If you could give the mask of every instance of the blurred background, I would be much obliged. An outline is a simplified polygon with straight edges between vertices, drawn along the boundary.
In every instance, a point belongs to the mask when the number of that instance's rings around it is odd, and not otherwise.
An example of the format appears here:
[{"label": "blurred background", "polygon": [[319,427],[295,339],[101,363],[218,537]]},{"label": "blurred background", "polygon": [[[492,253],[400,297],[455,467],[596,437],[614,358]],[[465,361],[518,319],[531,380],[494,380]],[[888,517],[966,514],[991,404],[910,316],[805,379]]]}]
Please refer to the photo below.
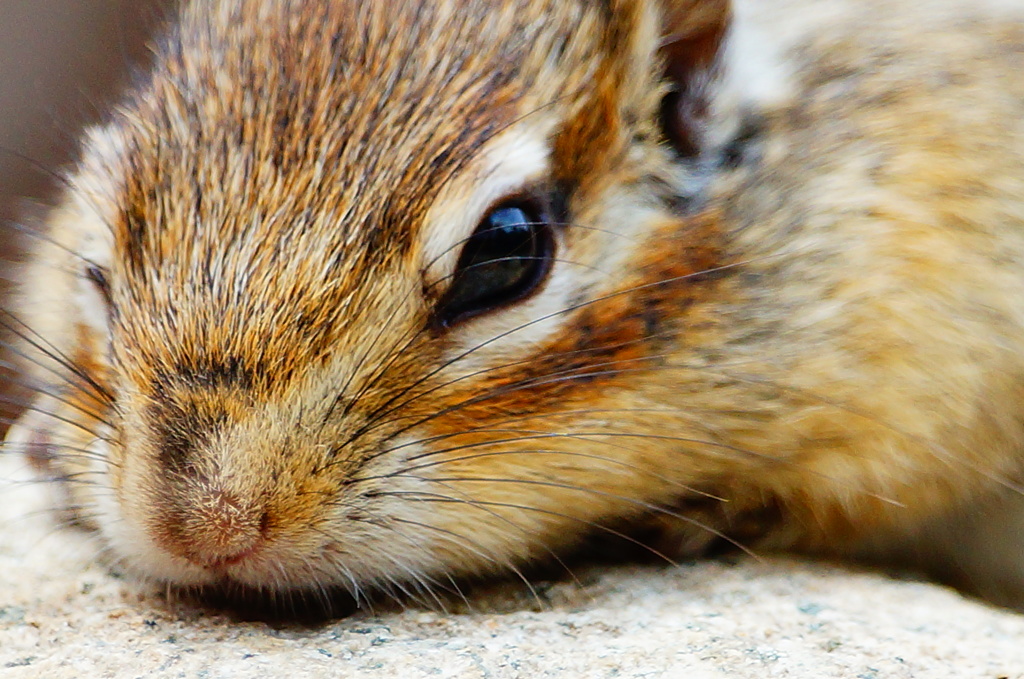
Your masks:
[{"label": "blurred background", "polygon": [[[12,267],[23,251],[24,240],[15,224],[29,224],[45,213],[45,206],[52,203],[60,183],[49,173],[62,171],[75,157],[77,137],[84,126],[103,120],[103,112],[115,101],[134,68],[144,66],[148,54],[147,41],[171,10],[175,0],[0,0],[0,268],[0,305],[8,305]],[[0,350],[0,421],[5,421],[12,411],[13,388],[7,368],[9,353]]]}]

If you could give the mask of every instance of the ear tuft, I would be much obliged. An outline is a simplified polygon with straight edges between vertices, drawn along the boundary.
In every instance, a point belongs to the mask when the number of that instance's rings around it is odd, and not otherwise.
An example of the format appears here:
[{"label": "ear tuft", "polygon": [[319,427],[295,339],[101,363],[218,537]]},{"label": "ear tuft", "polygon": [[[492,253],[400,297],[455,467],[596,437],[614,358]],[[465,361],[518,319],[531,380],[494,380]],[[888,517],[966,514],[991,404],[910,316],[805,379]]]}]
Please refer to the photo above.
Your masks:
[{"label": "ear tuft", "polygon": [[711,93],[711,88],[716,78],[719,59],[732,16],[729,0],[664,0],[663,16],[664,20],[662,54],[665,61],[665,76],[673,87],[662,102],[661,125],[667,140],[681,156],[688,158],[697,156],[705,145]]}]

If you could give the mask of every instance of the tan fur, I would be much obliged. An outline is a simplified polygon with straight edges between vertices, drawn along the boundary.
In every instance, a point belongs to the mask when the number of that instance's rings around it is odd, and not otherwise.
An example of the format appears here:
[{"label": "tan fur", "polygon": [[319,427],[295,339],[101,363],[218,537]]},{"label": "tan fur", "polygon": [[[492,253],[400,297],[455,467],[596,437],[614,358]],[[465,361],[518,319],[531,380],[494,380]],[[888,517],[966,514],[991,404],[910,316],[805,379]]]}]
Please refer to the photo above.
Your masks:
[{"label": "tan fur", "polygon": [[[53,449],[52,474],[84,473],[94,485],[69,483],[73,504],[98,525],[116,560],[138,575],[177,584],[230,581],[268,590],[338,584],[352,589],[502,570],[561,550],[602,527],[660,525],[667,543],[687,552],[724,533],[748,544],[834,554],[886,553],[944,517],[1011,496],[1024,466],[1020,397],[1024,395],[1024,85],[1024,21],[949,1],[933,13],[909,1],[842,4],[803,33],[749,1],[738,15],[778,34],[795,94],[744,109],[707,101],[713,143],[743,116],[756,130],[735,166],[719,167],[697,196],[685,195],[687,165],[665,143],[658,124],[667,58],[707,68],[732,16],[723,2],[537,0],[367,3],[246,0],[191,3],[161,48],[154,72],[90,140],[66,200],[26,274],[25,322],[96,381],[109,398],[42,355],[35,373],[65,396],[39,402],[62,419],[31,413],[9,440],[90,450],[88,457]],[[473,205],[464,194],[502,170],[483,165],[489,149],[537,138],[551,149],[542,186],[565,195],[571,224],[558,230],[555,270],[541,291],[517,305],[442,331],[431,325],[431,314],[454,260],[432,256],[446,237],[457,253],[449,205]],[[70,250],[109,269],[110,321],[87,321],[85,307],[102,305]]]}]

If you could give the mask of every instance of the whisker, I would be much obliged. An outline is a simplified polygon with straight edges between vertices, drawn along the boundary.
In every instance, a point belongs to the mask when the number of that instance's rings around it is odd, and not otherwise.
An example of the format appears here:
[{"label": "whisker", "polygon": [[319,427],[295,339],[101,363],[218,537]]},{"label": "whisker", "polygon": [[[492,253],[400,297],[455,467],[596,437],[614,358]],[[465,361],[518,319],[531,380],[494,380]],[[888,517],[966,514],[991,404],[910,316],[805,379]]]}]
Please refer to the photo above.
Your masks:
[{"label": "whisker", "polygon": [[[405,353],[422,333],[422,329],[415,328],[398,339],[391,351],[383,354],[390,359],[377,366],[361,388],[349,398],[342,414],[348,417],[354,404],[360,400],[377,380],[387,372]],[[322,420],[324,427],[331,417],[339,402],[346,397],[347,392],[358,375],[359,371],[355,368],[351,373]],[[388,328],[388,323],[384,322],[381,326],[376,335],[373,342],[367,344],[366,349],[358,362],[359,366],[366,360]],[[398,313],[400,300],[396,299],[392,302],[393,308],[389,313],[390,319],[394,318]]]},{"label": "whisker", "polygon": [[[402,468],[395,472],[367,477],[352,478],[353,484],[389,478],[399,475],[452,463],[490,457],[526,455],[555,455],[565,457],[585,459],[619,466],[629,470],[647,475],[683,490],[710,499],[725,501],[725,498],[689,486],[669,477],[624,461],[609,457],[588,453],[550,449],[513,450],[493,451],[443,459]],[[526,436],[495,441],[481,441],[409,457],[406,462],[469,449],[505,443],[558,438],[572,438],[587,442],[600,444],[636,453],[641,452],[634,449],[588,438],[589,434],[539,434],[532,436]]]},{"label": "whisker", "polygon": [[[17,231],[30,237],[35,238],[54,246],[75,258],[90,266],[99,267],[97,263],[56,240],[40,229],[30,227],[16,220],[4,220],[4,227]],[[80,272],[74,269],[60,269],[65,272],[72,275],[76,275]]]},{"label": "whisker", "polygon": [[[32,450],[36,449],[40,450],[44,450],[52,454],[53,459],[62,459],[85,460],[103,462],[107,462],[106,458],[86,448],[82,448],[68,445],[52,443],[36,443],[28,442],[19,445],[17,450],[27,449]],[[8,454],[13,452],[5,449],[7,446],[0,444],[0,452]]]},{"label": "whisker", "polygon": [[[393,521],[414,526],[422,529],[426,529],[446,535],[454,542],[468,548],[477,556],[491,563],[494,567],[507,569],[522,581],[533,597],[538,603],[542,602],[539,594],[526,576],[516,567],[510,563],[503,563],[480,549],[478,544],[474,543],[464,536],[450,530],[424,523],[398,517],[392,517]],[[471,604],[453,580],[452,584],[456,586],[456,591],[467,606],[471,608]]]},{"label": "whisker", "polygon": [[[383,419],[396,412],[435,392],[460,382],[518,365],[530,365],[534,359],[528,358],[478,370],[435,385],[422,392],[417,393],[403,402],[393,405],[394,401],[409,393],[413,388],[425,380],[420,380],[412,386],[401,390],[384,405],[387,409],[383,411],[379,408],[368,415],[366,424],[348,439],[343,445],[349,445],[363,435],[385,424],[394,422],[403,418]],[[478,401],[465,401],[432,414],[407,426],[392,434],[393,437],[438,417],[455,412],[474,403],[509,393],[518,385],[531,385],[536,378],[530,378],[507,386],[508,391],[493,392],[477,397]],[[620,348],[647,341],[647,337],[599,347],[561,352],[558,356],[574,356]],[[665,354],[653,356],[594,364],[548,374],[548,376],[585,370],[606,365],[616,365],[622,362],[641,361],[655,361],[671,355]]]},{"label": "whisker", "polygon": [[549,258],[537,256],[509,256],[497,258],[489,259],[483,262],[475,263],[448,274],[433,282],[430,287],[444,283],[454,279],[468,271],[478,268],[490,266],[497,263],[511,261],[521,262],[526,261],[537,261],[546,260],[554,262],[582,268],[610,277],[612,273],[594,266],[571,260],[556,258]]},{"label": "whisker", "polygon": [[[106,402],[113,402],[114,398],[110,392],[70,358],[64,354],[51,343],[9,311],[0,310],[0,318],[8,318],[11,322],[0,320],[0,326],[12,333],[51,359],[80,378],[93,389],[95,394]],[[30,360],[29,356],[19,351],[18,355]],[[20,331],[12,323],[25,329]],[[8,346],[9,349],[14,350],[14,346]],[[55,371],[53,372],[59,376],[64,377]]]},{"label": "whisker", "polygon": [[[69,425],[95,438],[100,438],[88,426],[75,420],[35,406],[30,404],[25,410],[39,413],[47,417]],[[14,420],[6,423],[13,424],[21,420]],[[1,398],[0,402],[3,402]]]},{"label": "whisker", "polygon": [[[104,420],[99,409],[91,409],[86,405],[73,399],[62,389],[36,379],[25,379],[17,375],[8,375],[3,378],[5,384],[21,387],[32,394],[42,394],[60,403],[76,410],[90,418],[109,425],[110,423]],[[32,395],[4,394],[0,402],[17,407],[27,407],[33,403]],[[0,369],[13,367],[8,363],[0,360]],[[68,387],[81,391],[77,385],[69,382]],[[94,398],[92,394],[81,392],[88,398]],[[0,342],[0,351],[5,347]]]},{"label": "whisker", "polygon": [[[770,254],[747,260],[742,260],[698,271],[635,285],[565,307],[557,311],[545,314],[495,335],[484,341],[451,357],[399,391],[380,406],[367,415],[367,423],[357,430],[342,445],[347,446],[379,425],[382,419],[408,403],[392,408],[396,401],[456,363],[492,344],[519,331],[555,317],[612,299],[644,290],[672,283],[744,267],[751,263],[783,256],[783,254]],[[426,393],[431,393],[435,389],[428,389]],[[646,341],[646,337],[636,341]]]},{"label": "whisker", "polygon": [[693,518],[658,505],[633,498],[592,488],[535,479],[517,479],[494,477],[451,477],[435,478],[410,475],[396,475],[396,478],[408,478],[422,482],[437,483],[444,485],[460,482],[470,482],[538,486],[579,492],[621,502],[655,513],[682,521],[697,528],[704,530],[734,546],[750,556],[756,556],[752,551],[729,536]]},{"label": "whisker", "polygon": [[[577,222],[538,222],[526,221],[522,225],[531,226],[554,226],[601,233],[626,240],[632,243],[638,243],[637,239],[631,236],[614,231],[581,224]],[[446,256],[463,247],[472,240],[474,236],[485,234],[495,231],[501,231],[504,227],[499,226],[475,231],[456,241],[426,263],[424,269],[429,270]],[[436,281],[428,285],[428,290],[440,282]]]},{"label": "whisker", "polygon": [[[113,424],[99,413],[76,401],[66,397],[61,393],[30,384],[20,379],[7,379],[7,384],[21,386],[33,390],[37,393],[47,396],[57,403],[75,410],[89,419],[112,428]],[[5,395],[0,397],[0,404],[13,406],[23,411],[39,412],[43,415],[57,417],[53,411],[45,410],[39,404],[38,399],[24,400],[11,396]],[[0,420],[3,424],[12,425],[19,421],[20,417],[10,417]]]},{"label": "whisker", "polygon": [[437,502],[449,504],[464,504],[476,508],[494,508],[513,509],[519,511],[533,512],[568,520],[623,540],[641,548],[672,566],[680,565],[674,560],[655,548],[632,536],[606,525],[561,512],[520,504],[505,502],[454,498],[443,494],[420,491],[382,491],[378,495],[392,497],[398,497],[408,501],[423,502]]},{"label": "whisker", "polygon": [[[83,199],[99,222],[103,224],[107,229],[113,232],[113,226],[104,217],[102,211],[91,195],[64,174],[53,170],[44,164],[25,154],[5,146],[0,146],[0,152],[23,162],[46,175],[64,187],[70,194],[75,195]],[[96,265],[92,261],[54,241],[49,241],[79,259],[92,265]]]},{"label": "whisker", "polygon": [[725,372],[721,374],[737,381],[767,385],[837,409],[865,419],[881,426],[890,432],[919,444],[931,452],[936,454],[940,460],[952,466],[959,464],[1008,490],[1018,494],[1024,494],[1024,485],[1015,483],[1008,479],[1000,477],[970,461],[953,455],[938,443],[932,440],[907,432],[886,420],[808,390],[793,387],[774,381],[760,379],[750,376],[741,376]]}]

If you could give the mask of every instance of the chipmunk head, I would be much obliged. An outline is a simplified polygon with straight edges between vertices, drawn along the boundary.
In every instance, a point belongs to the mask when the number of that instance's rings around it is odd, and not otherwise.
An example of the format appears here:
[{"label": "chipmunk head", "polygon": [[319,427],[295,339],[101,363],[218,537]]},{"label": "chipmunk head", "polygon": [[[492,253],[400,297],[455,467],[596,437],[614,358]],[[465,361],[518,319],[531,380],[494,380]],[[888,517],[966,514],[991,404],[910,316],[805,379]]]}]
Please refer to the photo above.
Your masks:
[{"label": "chipmunk head", "polygon": [[664,421],[663,387],[647,393],[635,387],[683,331],[705,333],[713,322],[697,303],[713,284],[717,253],[713,219],[693,216],[700,199],[696,169],[711,137],[706,98],[729,17],[724,3],[643,1],[393,2],[191,2],[159,47],[156,65],[104,127],[92,133],[68,199],[53,217],[54,244],[43,244],[36,260],[60,260],[63,267],[38,266],[32,284],[67,291],[28,308],[29,322],[46,336],[58,387],[13,435],[60,474],[79,464],[90,481],[68,486],[102,530],[114,557],[135,573],[180,585],[228,581],[268,589],[334,584],[366,585],[491,570],[527,559],[601,521],[641,513],[648,504],[678,493],[653,439],[623,441],[639,418]]}]

